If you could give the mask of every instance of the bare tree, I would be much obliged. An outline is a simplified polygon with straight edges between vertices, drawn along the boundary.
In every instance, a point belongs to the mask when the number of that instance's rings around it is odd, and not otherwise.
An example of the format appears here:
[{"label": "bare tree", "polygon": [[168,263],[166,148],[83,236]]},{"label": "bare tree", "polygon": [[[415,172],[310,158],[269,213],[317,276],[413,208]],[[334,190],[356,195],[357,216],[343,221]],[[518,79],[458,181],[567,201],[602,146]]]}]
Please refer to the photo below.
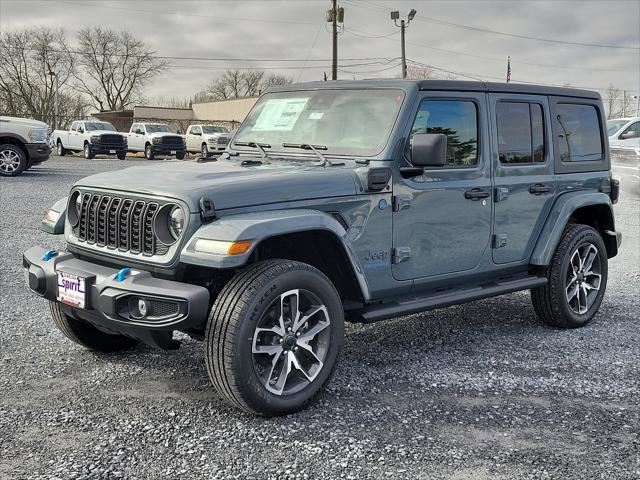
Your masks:
[{"label": "bare tree", "polygon": [[619,117],[618,105],[620,98],[620,89],[610,84],[605,93],[604,97],[605,107],[607,114],[607,119]]},{"label": "bare tree", "polygon": [[[292,78],[277,74],[266,75],[264,70],[255,69],[247,70],[239,70],[228,70],[218,77],[212,80],[204,93],[209,100],[223,100],[256,96],[270,86],[289,84],[293,82]],[[198,95],[201,102],[202,100],[202,91]]]},{"label": "bare tree", "polygon": [[53,29],[46,27],[34,27],[25,29],[3,32],[0,36],[0,105],[0,112],[17,116],[29,116],[50,123],[54,116],[55,74],[58,78],[59,90],[59,109],[61,113],[69,108],[69,101],[77,107],[78,99],[69,94],[69,81],[74,69],[74,59],[69,47],[65,31],[61,29]]},{"label": "bare tree", "polygon": [[157,58],[154,51],[148,49],[145,43],[126,31],[115,31],[98,27],[88,27],[78,31],[78,70],[76,76],[76,88],[91,99],[94,106],[101,110],[121,110],[134,104],[140,97],[142,87],[166,69],[168,62]]}]

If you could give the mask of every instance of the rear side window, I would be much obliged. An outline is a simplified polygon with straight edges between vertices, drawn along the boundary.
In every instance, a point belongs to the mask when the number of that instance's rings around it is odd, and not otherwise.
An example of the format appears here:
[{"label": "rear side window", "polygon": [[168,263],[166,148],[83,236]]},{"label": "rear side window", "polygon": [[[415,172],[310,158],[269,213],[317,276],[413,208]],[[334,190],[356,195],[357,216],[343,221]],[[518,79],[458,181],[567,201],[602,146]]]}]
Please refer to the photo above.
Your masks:
[{"label": "rear side window", "polygon": [[561,162],[600,161],[603,157],[603,147],[601,137],[600,123],[598,113],[595,107],[591,105],[558,103],[556,110],[556,120],[558,124],[558,145]]},{"label": "rear side window", "polygon": [[523,164],[545,162],[544,124],[541,105],[536,103],[502,101],[497,103],[496,108],[497,131],[500,162],[504,164]]},{"label": "rear side window", "polygon": [[478,132],[477,109],[475,102],[467,100],[425,100],[421,103],[410,135],[426,133],[441,134],[447,135],[447,166],[455,167],[476,165],[478,161]]}]

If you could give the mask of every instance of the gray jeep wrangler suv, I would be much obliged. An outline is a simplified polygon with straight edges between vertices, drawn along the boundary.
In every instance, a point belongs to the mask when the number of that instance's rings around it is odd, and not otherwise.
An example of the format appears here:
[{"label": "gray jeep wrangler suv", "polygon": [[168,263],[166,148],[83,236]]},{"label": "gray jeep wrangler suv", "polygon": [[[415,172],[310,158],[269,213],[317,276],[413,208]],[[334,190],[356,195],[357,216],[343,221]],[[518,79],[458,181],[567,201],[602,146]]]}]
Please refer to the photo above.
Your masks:
[{"label": "gray jeep wrangler suv", "polygon": [[301,409],[314,399],[331,377],[343,344],[344,321],[369,322],[528,289],[537,315],[547,324],[561,328],[582,327],[594,317],[605,293],[608,259],[616,255],[622,238],[615,230],[612,205],[618,198],[618,183],[612,179],[602,102],[597,93],[580,90],[482,82],[378,80],[298,84],[271,89],[260,98],[219,160],[134,168],[91,176],[75,183],[68,197],[57,202],[43,219],[44,230],[65,235],[67,251],[32,247],[23,254],[30,289],[50,301],[53,319],[65,336],[90,349],[108,352],[128,348],[141,341],[160,348],[177,348],[172,332],[181,331],[206,342],[206,369],[217,392],[232,404],[256,414],[277,415]]}]

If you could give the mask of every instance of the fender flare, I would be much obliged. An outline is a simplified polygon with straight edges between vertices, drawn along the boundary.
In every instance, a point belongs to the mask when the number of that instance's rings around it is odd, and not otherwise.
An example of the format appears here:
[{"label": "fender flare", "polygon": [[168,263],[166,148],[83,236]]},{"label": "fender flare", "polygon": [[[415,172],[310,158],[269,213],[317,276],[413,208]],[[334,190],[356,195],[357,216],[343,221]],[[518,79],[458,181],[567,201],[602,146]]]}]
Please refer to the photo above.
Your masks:
[{"label": "fender flare", "polygon": [[59,213],[56,221],[49,221],[45,215],[42,220],[39,227],[40,230],[50,234],[57,235],[63,234],[65,225],[66,215],[66,209],[68,201],[68,195],[55,202],[48,210]]},{"label": "fender flare", "polygon": [[560,242],[565,228],[573,214],[577,209],[588,206],[601,205],[608,206],[611,212],[611,218],[613,218],[613,212],[611,200],[607,194],[599,192],[591,192],[577,191],[563,194],[556,200],[539,235],[538,240],[532,254],[530,264],[538,266],[545,266],[549,265],[557,247]]},{"label": "fender flare", "polygon": [[[332,233],[339,241],[346,253],[364,299],[371,299],[368,285],[362,268],[358,262],[355,252],[342,225],[330,215],[321,211],[309,209],[293,209],[287,210],[264,211],[233,215],[220,218],[208,224],[202,226],[195,232],[182,250],[180,256],[180,263],[190,264],[218,269],[227,269],[241,267],[247,263],[251,255],[262,241],[275,236],[292,233],[314,230],[323,230]],[[229,242],[245,240],[253,240],[251,247],[246,253],[237,255],[221,255],[196,251],[196,242],[200,239],[216,240]]]}]

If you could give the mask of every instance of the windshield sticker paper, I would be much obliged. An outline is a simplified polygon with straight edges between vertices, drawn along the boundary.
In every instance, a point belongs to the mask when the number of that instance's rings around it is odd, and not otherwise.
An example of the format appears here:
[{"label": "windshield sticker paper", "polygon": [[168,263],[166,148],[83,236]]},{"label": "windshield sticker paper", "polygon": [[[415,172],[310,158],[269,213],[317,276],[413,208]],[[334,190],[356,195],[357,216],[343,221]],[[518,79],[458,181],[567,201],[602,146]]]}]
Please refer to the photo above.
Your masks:
[{"label": "windshield sticker paper", "polygon": [[305,108],[308,98],[288,98],[286,99],[271,99],[266,102],[253,128],[254,131],[291,131],[300,115]]}]

